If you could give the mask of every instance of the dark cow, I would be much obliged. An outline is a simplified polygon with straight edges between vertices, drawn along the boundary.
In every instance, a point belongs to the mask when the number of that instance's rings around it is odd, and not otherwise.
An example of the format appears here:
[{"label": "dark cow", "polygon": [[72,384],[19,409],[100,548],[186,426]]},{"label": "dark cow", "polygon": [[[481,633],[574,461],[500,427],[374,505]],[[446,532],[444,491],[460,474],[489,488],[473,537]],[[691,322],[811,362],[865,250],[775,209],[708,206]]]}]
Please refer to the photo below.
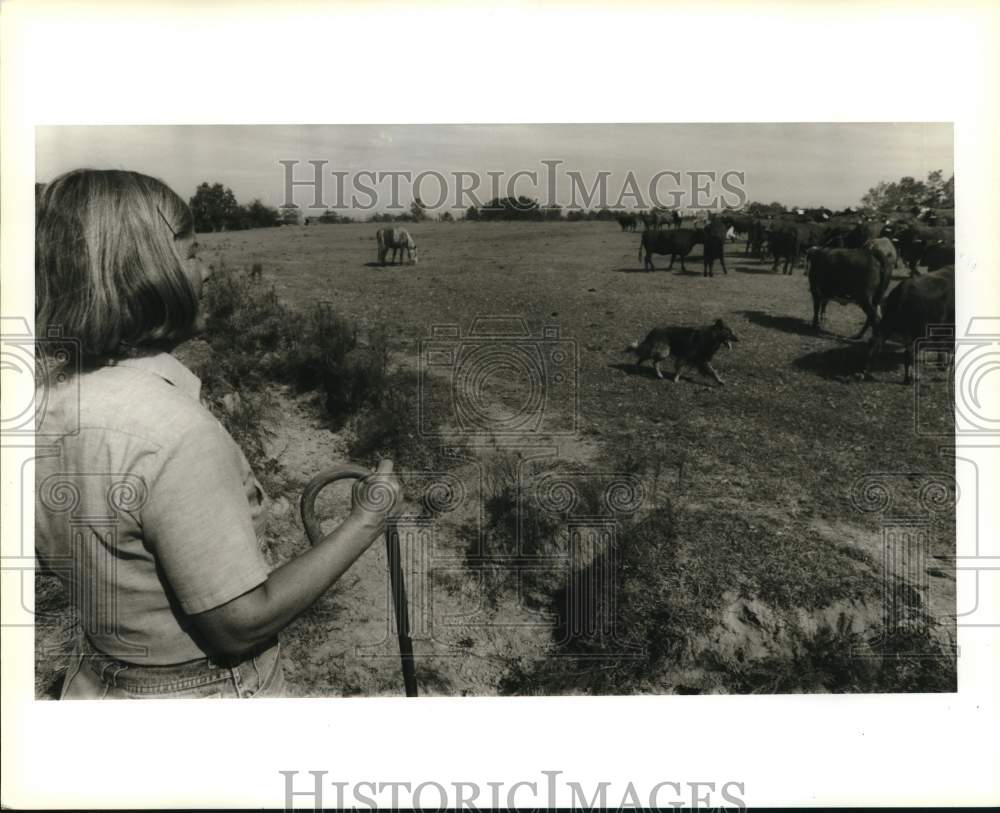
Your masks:
[{"label": "dark cow", "polygon": [[[933,246],[934,248],[930,258],[937,268],[954,262],[954,229],[950,227],[932,227],[917,223],[909,223],[901,228],[887,225],[883,230],[883,235],[891,238],[896,245],[898,255],[914,276],[917,272],[917,266],[921,264],[927,265],[926,255]],[[952,258],[950,263],[947,259],[949,250]]]},{"label": "dark cow", "polygon": [[768,227],[767,222],[760,219],[754,219],[748,230],[746,248],[744,253],[758,258],[763,259]]},{"label": "dark cow", "polygon": [[684,264],[684,259],[690,252],[695,245],[704,243],[704,232],[700,229],[681,228],[667,231],[646,231],[642,235],[639,251],[639,259],[643,259],[643,255],[645,251],[644,268],[648,271],[655,270],[652,260],[652,254],[670,255],[671,259],[667,270],[672,269],[676,257],[680,257],[682,270],[686,271]]},{"label": "dark cow", "polygon": [[623,232],[635,232],[639,221],[635,215],[621,215],[617,217],[617,221],[621,227]]},{"label": "dark cow", "polygon": [[645,213],[641,214],[641,219],[644,225],[646,231],[658,230],[662,221],[659,215],[655,212]]},{"label": "dark cow", "polygon": [[671,216],[672,223],[674,228],[677,229],[681,228],[682,224],[682,217],[679,211],[676,209],[672,211]]},{"label": "dark cow", "polygon": [[824,247],[836,247],[854,249],[862,248],[867,242],[880,236],[880,229],[877,221],[857,221],[850,224],[834,223],[827,227],[823,242]]},{"label": "dark cow", "polygon": [[726,218],[716,218],[710,222],[704,230],[703,257],[703,276],[713,277],[714,261],[719,260],[724,274],[728,274],[724,258],[724,249],[728,228],[735,228],[728,224]]},{"label": "dark cow", "polygon": [[954,244],[942,241],[938,241],[927,246],[924,251],[921,260],[922,264],[926,266],[928,272],[935,272],[948,266],[954,266],[956,257]]},{"label": "dark cow", "polygon": [[795,224],[775,224],[770,231],[767,240],[769,249],[774,259],[772,271],[777,271],[780,262],[784,261],[783,274],[791,274],[793,266],[798,262],[800,251],[799,232]]},{"label": "dark cow", "polygon": [[832,299],[844,304],[851,302],[858,304],[866,313],[866,320],[862,328],[853,338],[860,339],[878,320],[877,308],[882,299],[891,278],[891,269],[886,261],[863,249],[814,248],[809,251],[809,281],[814,307],[813,327],[818,330],[824,316],[827,302]]},{"label": "dark cow", "polygon": [[738,214],[724,213],[722,219],[727,225],[732,227],[736,235],[748,235],[755,219],[748,215]]},{"label": "dark cow", "polygon": [[915,278],[905,279],[890,292],[885,301],[882,320],[875,327],[863,373],[865,379],[870,379],[870,367],[874,358],[881,350],[885,340],[893,336],[901,337],[904,345],[904,372],[903,383],[910,383],[913,360],[913,345],[917,339],[927,336],[929,327],[935,325],[950,325],[954,330],[955,316],[955,292],[954,267],[949,267]]}]

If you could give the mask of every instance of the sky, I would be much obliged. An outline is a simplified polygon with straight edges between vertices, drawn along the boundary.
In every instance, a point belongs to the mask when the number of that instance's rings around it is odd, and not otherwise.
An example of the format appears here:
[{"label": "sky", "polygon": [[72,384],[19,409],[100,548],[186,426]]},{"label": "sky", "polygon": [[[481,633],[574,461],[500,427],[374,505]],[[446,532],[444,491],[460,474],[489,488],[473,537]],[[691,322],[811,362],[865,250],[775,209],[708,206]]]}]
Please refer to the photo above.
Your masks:
[{"label": "sky", "polygon": [[[313,215],[326,206],[347,210],[383,211],[397,206],[408,207],[414,195],[413,181],[398,175],[398,192],[392,200],[392,177],[358,176],[362,172],[437,172],[444,178],[444,186],[432,175],[425,176],[418,191],[425,202],[450,207],[512,192],[562,206],[586,205],[586,195],[605,172],[606,205],[641,209],[658,202],[668,205],[738,204],[736,187],[751,201],[778,201],[789,206],[826,206],[835,209],[857,204],[870,186],[909,175],[922,180],[934,169],[953,174],[953,126],[946,123],[750,124],[437,125],[47,126],[36,129],[36,179],[45,183],[63,172],[80,167],[129,169],[159,177],[187,200],[201,182],[219,182],[231,188],[241,204],[257,198],[274,207],[287,203],[288,169],[278,161],[298,161],[291,169],[293,180],[313,180],[315,171],[308,161],[323,161],[320,188],[313,183],[292,187],[292,199]],[[375,195],[360,191],[359,185],[375,188]],[[528,175],[512,177],[519,171],[536,173],[536,181]],[[714,180],[691,173],[715,172]],[[454,173],[475,173],[460,181]],[[341,173],[340,190],[335,172]]]}]

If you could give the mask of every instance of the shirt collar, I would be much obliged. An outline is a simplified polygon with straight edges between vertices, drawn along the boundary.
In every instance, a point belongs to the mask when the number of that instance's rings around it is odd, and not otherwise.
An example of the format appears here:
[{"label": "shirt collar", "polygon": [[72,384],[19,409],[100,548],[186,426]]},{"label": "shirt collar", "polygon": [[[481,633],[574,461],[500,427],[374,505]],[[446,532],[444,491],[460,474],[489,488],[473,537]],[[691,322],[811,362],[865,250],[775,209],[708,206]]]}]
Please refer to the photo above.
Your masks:
[{"label": "shirt collar", "polygon": [[168,353],[160,352],[155,354],[125,358],[118,361],[117,365],[151,373],[160,377],[193,399],[199,400],[201,385],[200,379],[178,360]]}]

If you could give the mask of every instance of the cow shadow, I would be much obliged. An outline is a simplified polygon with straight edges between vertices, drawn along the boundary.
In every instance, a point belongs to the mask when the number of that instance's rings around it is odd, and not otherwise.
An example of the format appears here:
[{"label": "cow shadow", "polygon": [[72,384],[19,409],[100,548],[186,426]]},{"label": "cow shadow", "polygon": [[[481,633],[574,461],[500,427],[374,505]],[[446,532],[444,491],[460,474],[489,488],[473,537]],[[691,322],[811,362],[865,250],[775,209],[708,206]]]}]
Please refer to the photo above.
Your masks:
[{"label": "cow shadow", "polygon": [[768,275],[781,276],[780,268],[775,271],[771,262],[757,260],[753,258],[741,258],[738,265],[734,263],[734,269],[736,272],[755,275]]},{"label": "cow shadow", "polygon": [[[823,350],[808,353],[791,362],[793,367],[828,380],[839,381],[858,380],[866,362],[869,346],[867,341],[850,342],[845,339],[845,343]],[[898,372],[902,354],[894,352],[887,347],[873,359],[869,370],[873,373],[884,373]]]},{"label": "cow shadow", "polygon": [[[642,268],[630,267],[621,267],[613,270],[616,273],[646,273],[646,269]],[[658,270],[663,270],[661,269],[655,269]]]},{"label": "cow shadow", "polygon": [[796,317],[784,316],[776,316],[762,311],[752,310],[736,311],[738,315],[743,316],[753,324],[763,327],[795,335],[815,337],[821,335],[812,326],[811,321]]}]

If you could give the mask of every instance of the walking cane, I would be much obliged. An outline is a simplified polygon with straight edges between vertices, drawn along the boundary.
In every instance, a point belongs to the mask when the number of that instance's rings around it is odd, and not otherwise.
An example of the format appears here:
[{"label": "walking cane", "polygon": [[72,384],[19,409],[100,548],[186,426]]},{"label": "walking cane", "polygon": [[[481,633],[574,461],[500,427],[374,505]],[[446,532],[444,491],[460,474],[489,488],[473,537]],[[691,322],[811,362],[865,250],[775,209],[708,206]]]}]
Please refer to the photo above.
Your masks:
[{"label": "walking cane", "polygon": [[[389,517],[386,529],[386,546],[390,579],[406,697],[416,697],[418,693],[412,644],[410,637],[406,591],[401,565],[398,521]],[[357,465],[344,464],[322,472],[310,480],[303,492],[300,505],[301,516],[310,543],[315,546],[323,539],[323,532],[315,511],[315,502],[320,491],[333,482],[346,479],[362,480],[373,473]]]}]

